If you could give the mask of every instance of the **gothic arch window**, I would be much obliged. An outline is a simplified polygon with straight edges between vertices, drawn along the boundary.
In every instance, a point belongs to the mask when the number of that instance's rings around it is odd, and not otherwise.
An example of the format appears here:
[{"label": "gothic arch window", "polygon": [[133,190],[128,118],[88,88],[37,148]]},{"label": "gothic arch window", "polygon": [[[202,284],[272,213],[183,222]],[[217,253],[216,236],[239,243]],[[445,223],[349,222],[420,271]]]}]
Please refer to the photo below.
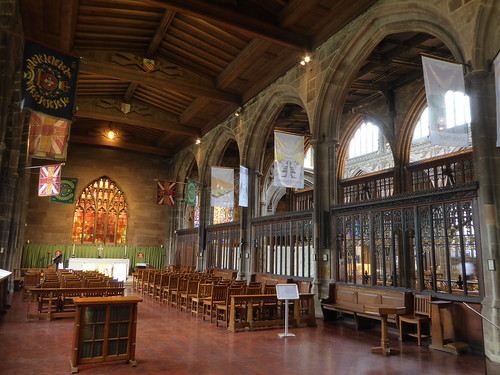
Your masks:
[{"label": "gothic arch window", "polygon": [[364,120],[360,122],[357,129],[349,143],[344,169],[343,178],[347,179],[359,176],[358,172],[362,171],[367,174],[384,170],[394,167],[394,159],[389,145],[377,125],[372,122]]},{"label": "gothic arch window", "polygon": [[[442,156],[459,152],[466,150],[468,148],[449,146],[441,146],[431,144],[429,138],[429,112],[428,107],[425,107],[414,129],[412,139],[410,155],[410,163]],[[461,126],[465,124],[470,124],[471,119],[470,108],[470,101],[468,96],[462,93],[449,91],[445,96],[446,107],[445,122],[444,127],[448,129]],[[469,128],[469,143],[471,143],[471,133]]]},{"label": "gothic arch window", "polygon": [[379,147],[379,128],[371,122],[363,122],[359,127],[354,136],[350,141],[348,155],[348,159],[350,159],[378,151]]},{"label": "gothic arch window", "polygon": [[74,243],[95,244],[125,244],[126,240],[128,217],[127,206],[124,194],[118,187],[115,182],[105,176],[95,180],[84,189],[76,202],[73,221],[72,239]]}]

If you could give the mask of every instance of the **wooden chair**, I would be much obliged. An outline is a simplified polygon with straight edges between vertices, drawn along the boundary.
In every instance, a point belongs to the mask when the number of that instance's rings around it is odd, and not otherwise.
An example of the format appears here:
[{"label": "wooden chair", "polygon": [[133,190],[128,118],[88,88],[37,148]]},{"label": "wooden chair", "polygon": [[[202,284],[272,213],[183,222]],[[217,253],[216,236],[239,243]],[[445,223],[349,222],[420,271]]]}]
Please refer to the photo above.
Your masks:
[{"label": "wooden chair", "polygon": [[191,298],[191,314],[196,316],[203,312],[203,302],[211,297],[214,285],[214,283],[202,283],[200,282],[198,286],[197,295]]},{"label": "wooden chair", "polygon": [[204,321],[207,316],[212,323],[214,313],[214,309],[216,304],[225,302],[227,299],[227,295],[229,286],[225,285],[218,285],[220,284],[214,286],[213,291],[211,297],[204,300],[203,303],[203,308],[202,317]]},{"label": "wooden chair", "polygon": [[179,279],[177,289],[172,289],[169,294],[170,298],[170,303],[172,307],[178,308],[180,305],[180,299],[181,293],[185,292],[187,290],[188,284],[189,279],[186,277],[182,277],[180,278]]},{"label": "wooden chair", "polygon": [[[230,305],[231,303],[231,296],[236,295],[242,295],[244,291],[244,285],[239,286],[231,286],[228,288],[228,292],[226,296],[226,300],[221,303],[216,303],[215,305],[216,327],[220,323],[224,323],[227,327],[228,325]],[[242,307],[240,306],[235,306],[236,310]]]},{"label": "wooden chair", "polygon": [[188,280],[188,285],[186,291],[180,293],[180,303],[178,307],[179,307],[181,311],[184,310],[189,311],[191,308],[191,302],[192,298],[197,296],[198,290],[198,286],[200,283],[199,279],[192,279]]},{"label": "wooden chair", "polygon": [[168,304],[170,300],[170,295],[171,291],[176,290],[178,286],[179,279],[179,275],[175,274],[170,274],[168,282],[162,289],[161,301]]},{"label": "wooden chair", "polygon": [[[413,337],[416,337],[418,345],[421,345],[422,339],[431,335],[429,334],[424,334],[422,329],[426,324],[429,328],[430,333],[431,316],[430,318],[431,312],[430,310],[431,306],[431,295],[415,294],[414,297],[414,314],[408,315],[403,315],[399,316],[399,329],[400,341],[403,341],[404,335],[406,334]],[[404,325],[407,324],[416,325],[416,332],[405,332]]]}]

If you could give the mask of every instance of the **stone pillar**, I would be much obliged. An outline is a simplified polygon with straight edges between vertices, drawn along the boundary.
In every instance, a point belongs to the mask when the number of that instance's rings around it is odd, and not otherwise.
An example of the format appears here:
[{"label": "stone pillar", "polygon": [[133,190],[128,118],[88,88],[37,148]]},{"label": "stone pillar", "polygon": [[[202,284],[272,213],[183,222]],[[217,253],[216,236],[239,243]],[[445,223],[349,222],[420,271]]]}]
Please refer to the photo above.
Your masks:
[{"label": "stone pillar", "polygon": [[25,172],[27,128],[24,124],[20,111],[20,70],[23,51],[23,43],[22,30],[18,8],[18,1],[12,0],[5,0],[0,3],[0,22],[2,26],[0,33],[0,65],[2,69],[0,73],[0,124],[0,229],[0,268],[11,269],[19,265],[22,249],[24,221],[26,203],[27,182],[28,178]]},{"label": "stone pillar", "polygon": [[316,260],[315,275],[315,287],[319,297],[328,295],[328,281],[336,277],[331,274],[330,270],[335,263],[334,244],[331,231],[331,217],[329,211],[337,196],[336,177],[336,153],[338,142],[336,139],[328,139],[323,135],[322,140],[312,140],[311,142],[314,152],[314,163],[315,177],[314,186],[314,212],[313,216],[314,228],[314,247]]},{"label": "stone pillar", "polygon": [[[499,218],[500,198],[500,181],[498,171],[500,171],[500,148],[496,148],[496,128],[495,85],[493,72],[473,72],[466,76],[467,91],[471,101],[471,114],[472,118],[471,125],[476,177],[479,182],[479,208],[482,262],[483,288],[484,296],[481,313],[487,319],[500,327],[500,222]],[[483,320],[483,329],[485,354],[491,361],[500,363],[500,331],[485,320]],[[489,259],[493,261],[496,266],[495,270],[489,269],[488,264]]]}]

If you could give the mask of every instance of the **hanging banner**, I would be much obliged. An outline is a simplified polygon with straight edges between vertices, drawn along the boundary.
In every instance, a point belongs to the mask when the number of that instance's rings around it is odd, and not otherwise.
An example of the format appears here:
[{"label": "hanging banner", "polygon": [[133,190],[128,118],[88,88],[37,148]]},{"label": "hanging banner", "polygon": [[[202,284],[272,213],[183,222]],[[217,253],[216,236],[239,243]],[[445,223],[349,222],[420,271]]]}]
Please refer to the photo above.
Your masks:
[{"label": "hanging banner", "polygon": [[216,207],[221,207],[232,208],[234,205],[234,170],[231,168],[227,168],[211,167],[211,206]]},{"label": "hanging banner", "polygon": [[500,148],[500,52],[496,57],[494,61],[495,86],[496,96],[496,109],[497,129],[497,137],[496,146]]},{"label": "hanging banner", "polygon": [[49,202],[56,203],[73,204],[75,198],[76,188],[78,180],[77,178],[73,178],[61,177],[60,186],[60,194],[51,196],[50,195]]},{"label": "hanging banner", "polygon": [[189,179],[187,181],[187,197],[186,202],[187,204],[192,206],[196,206],[198,189],[197,182]]},{"label": "hanging banner", "polygon": [[165,205],[174,206],[175,202],[174,198],[176,194],[177,183],[175,182],[161,180],[157,180],[157,204],[161,205]]},{"label": "hanging banner", "polygon": [[38,196],[42,197],[56,195],[60,194],[61,169],[61,165],[60,164],[56,165],[49,165],[40,167],[39,177]]},{"label": "hanging banner", "polygon": [[422,59],[425,88],[429,113],[429,122],[430,142],[435,145],[463,147],[469,147],[468,125],[467,113],[470,113],[470,108],[463,108],[466,102],[468,106],[468,100],[465,100],[465,89],[462,65],[430,58],[423,56]]},{"label": "hanging banner", "polygon": [[240,171],[239,192],[239,206],[246,207],[248,207],[248,168],[244,167],[240,165]]},{"label": "hanging banner", "polygon": [[274,133],[275,141],[274,181],[274,186],[278,186],[296,188],[304,188],[304,137],[275,131]]},{"label": "hanging banner", "polygon": [[62,119],[50,116],[37,112],[32,112],[30,116],[29,125],[29,152],[33,157],[37,158],[57,160],[66,160],[69,134],[70,130],[70,122]]},{"label": "hanging banner", "polygon": [[25,45],[23,61],[22,92],[23,95],[21,104],[22,108],[30,108],[35,111],[59,118],[63,118],[71,121],[73,117],[73,111],[75,99],[78,71],[78,58],[70,56],[30,41],[25,41]]}]

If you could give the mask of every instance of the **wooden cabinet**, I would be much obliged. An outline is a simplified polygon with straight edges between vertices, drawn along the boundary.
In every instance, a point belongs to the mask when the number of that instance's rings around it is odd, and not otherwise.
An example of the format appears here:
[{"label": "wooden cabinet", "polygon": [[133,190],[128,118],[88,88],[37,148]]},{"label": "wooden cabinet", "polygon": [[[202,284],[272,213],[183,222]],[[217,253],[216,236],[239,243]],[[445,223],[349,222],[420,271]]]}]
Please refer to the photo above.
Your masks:
[{"label": "wooden cabinet", "polygon": [[129,362],[133,367],[137,364],[135,360],[135,347],[137,316],[137,304],[143,300],[138,297],[130,297],[114,296],[108,297],[74,298],[76,309],[73,345],[73,351],[71,361],[72,373],[78,372],[78,365],[95,364],[113,362]]}]

